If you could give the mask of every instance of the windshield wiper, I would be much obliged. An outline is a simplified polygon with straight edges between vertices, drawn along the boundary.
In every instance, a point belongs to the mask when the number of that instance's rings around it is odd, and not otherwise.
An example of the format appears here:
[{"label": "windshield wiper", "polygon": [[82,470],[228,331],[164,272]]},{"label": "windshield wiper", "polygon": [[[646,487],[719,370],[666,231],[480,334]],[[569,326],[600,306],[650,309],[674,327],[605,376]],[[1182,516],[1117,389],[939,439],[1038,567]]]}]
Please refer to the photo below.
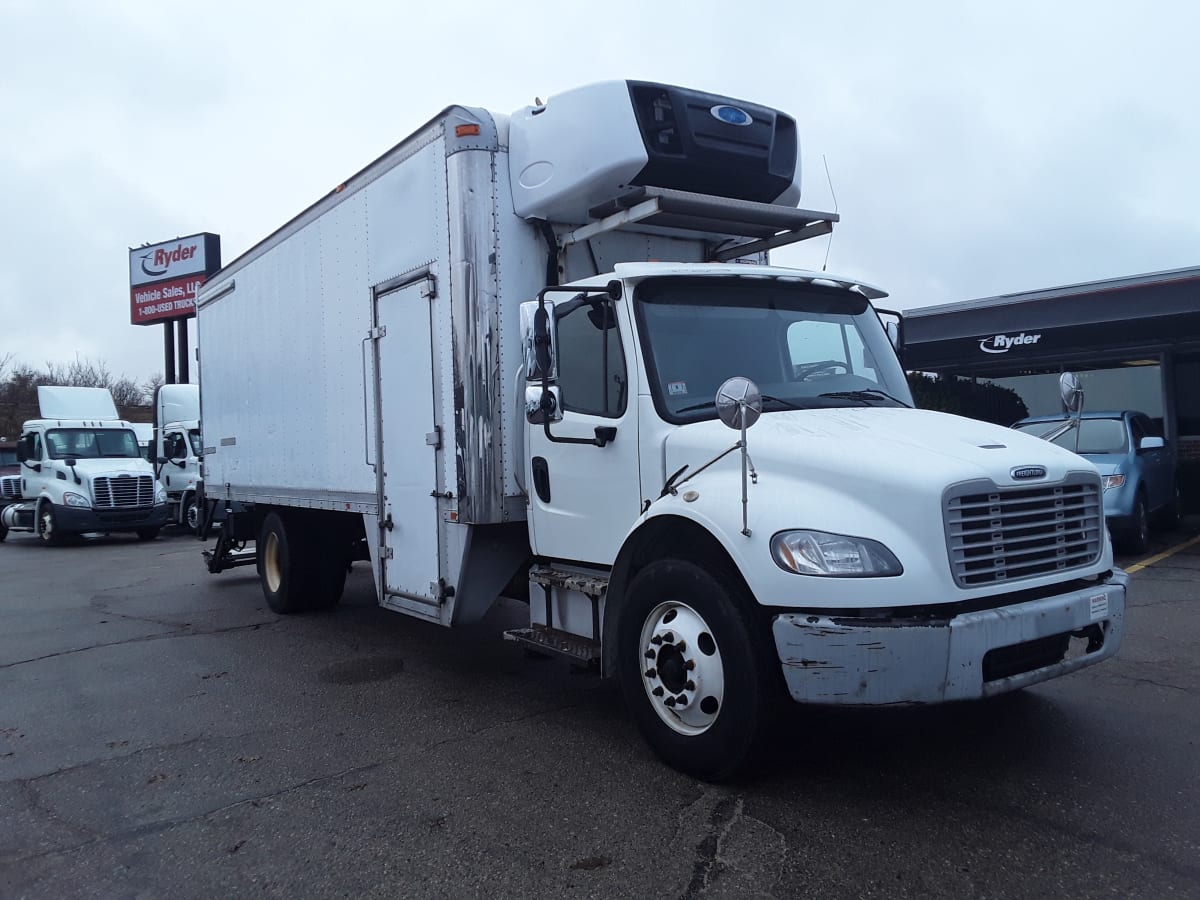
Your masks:
[{"label": "windshield wiper", "polygon": [[867,405],[872,405],[871,401],[882,398],[893,402],[905,408],[913,408],[910,404],[881,390],[873,388],[853,391],[828,392],[817,395],[823,398],[846,399],[859,401]]}]

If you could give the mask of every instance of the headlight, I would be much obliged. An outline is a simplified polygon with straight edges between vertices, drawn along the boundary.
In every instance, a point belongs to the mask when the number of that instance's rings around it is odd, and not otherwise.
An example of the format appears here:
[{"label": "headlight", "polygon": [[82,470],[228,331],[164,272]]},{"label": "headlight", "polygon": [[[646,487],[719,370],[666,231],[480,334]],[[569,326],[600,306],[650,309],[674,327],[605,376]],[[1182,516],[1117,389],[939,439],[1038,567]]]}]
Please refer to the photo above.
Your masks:
[{"label": "headlight", "polygon": [[167,502],[167,496],[165,488],[162,484],[157,484],[155,491],[155,504],[162,504]]},{"label": "headlight", "polygon": [[789,572],[808,575],[851,577],[894,576],[902,573],[902,566],[893,554],[881,543],[863,538],[805,530],[778,532],[771,540],[771,553],[777,565]]},{"label": "headlight", "polygon": [[1125,474],[1115,474],[1104,476],[1103,481],[1103,488],[1105,491],[1122,487],[1125,482]]},{"label": "headlight", "polygon": [[92,504],[88,498],[77,493],[71,492],[65,492],[63,496],[64,505],[72,507],[90,508]]}]

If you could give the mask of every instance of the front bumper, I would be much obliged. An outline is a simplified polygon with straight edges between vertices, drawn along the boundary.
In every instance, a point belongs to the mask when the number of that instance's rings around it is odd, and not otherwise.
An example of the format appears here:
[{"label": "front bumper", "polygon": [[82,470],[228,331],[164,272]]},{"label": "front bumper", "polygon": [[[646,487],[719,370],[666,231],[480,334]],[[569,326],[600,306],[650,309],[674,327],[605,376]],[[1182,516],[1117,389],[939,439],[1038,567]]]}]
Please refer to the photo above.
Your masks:
[{"label": "front bumper", "polygon": [[71,507],[59,505],[54,506],[55,522],[57,530],[64,533],[114,532],[140,530],[138,529],[160,527],[167,523],[169,511],[166,503],[152,506],[126,509],[103,509]]},{"label": "front bumper", "polygon": [[[991,696],[1063,675],[1113,656],[1120,647],[1129,576],[1115,569],[1104,582],[1072,592],[1004,607],[960,614],[948,620],[859,620],[834,616],[796,613],[777,615],[772,622],[775,644],[790,694],[798,702],[838,705],[926,704]],[[1073,646],[1072,634],[1084,637]]]}]

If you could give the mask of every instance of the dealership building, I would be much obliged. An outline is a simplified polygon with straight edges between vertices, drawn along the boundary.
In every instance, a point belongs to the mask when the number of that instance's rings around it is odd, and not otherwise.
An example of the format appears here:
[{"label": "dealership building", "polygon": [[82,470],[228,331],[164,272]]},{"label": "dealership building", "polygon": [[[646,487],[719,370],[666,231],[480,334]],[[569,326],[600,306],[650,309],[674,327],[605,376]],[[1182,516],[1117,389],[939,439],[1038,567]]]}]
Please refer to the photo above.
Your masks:
[{"label": "dealership building", "polygon": [[1012,389],[1022,399],[1030,416],[1061,413],[1057,379],[1064,370],[1078,373],[1085,391],[1086,410],[1141,410],[1155,421],[1170,446],[1176,447],[1186,507],[1200,512],[1200,271],[1199,267],[1140,275],[914,309],[903,313],[902,359],[906,369],[967,378]]}]

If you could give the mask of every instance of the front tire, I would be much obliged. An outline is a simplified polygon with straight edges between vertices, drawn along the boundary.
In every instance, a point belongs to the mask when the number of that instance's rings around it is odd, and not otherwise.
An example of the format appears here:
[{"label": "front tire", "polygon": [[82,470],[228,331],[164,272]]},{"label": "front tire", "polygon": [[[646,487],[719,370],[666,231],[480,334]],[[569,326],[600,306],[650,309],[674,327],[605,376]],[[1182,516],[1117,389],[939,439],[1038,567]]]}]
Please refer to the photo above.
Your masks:
[{"label": "front tire", "polygon": [[770,670],[771,652],[751,599],[731,577],[717,577],[694,563],[680,560],[662,560],[649,564],[632,581],[617,624],[618,675],[630,714],[652,749],[672,767],[704,780],[719,781],[730,778],[750,760],[760,748],[778,693],[778,680]]},{"label": "front tire", "polygon": [[180,524],[184,526],[189,533],[198,535],[200,531],[200,512],[196,495],[191,493],[185,505]]},{"label": "front tire", "polygon": [[51,503],[43,501],[37,508],[36,520],[35,524],[37,535],[44,546],[58,546],[62,544],[64,535],[58,530],[57,519]]}]

